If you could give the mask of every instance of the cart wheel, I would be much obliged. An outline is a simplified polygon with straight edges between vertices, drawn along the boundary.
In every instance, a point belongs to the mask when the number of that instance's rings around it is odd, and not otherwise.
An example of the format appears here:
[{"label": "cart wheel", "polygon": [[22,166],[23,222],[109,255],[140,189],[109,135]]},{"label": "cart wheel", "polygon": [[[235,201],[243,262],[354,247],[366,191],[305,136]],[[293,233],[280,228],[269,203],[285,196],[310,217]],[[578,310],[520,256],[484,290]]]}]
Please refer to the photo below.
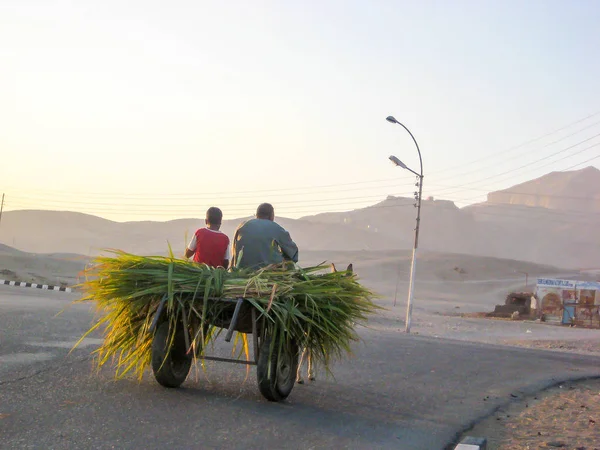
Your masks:
[{"label": "cart wheel", "polygon": [[281,354],[275,349],[270,362],[269,360],[271,337],[267,336],[263,341],[260,346],[259,358],[257,364],[257,377],[260,392],[267,400],[277,402],[283,400],[288,397],[294,387],[298,363],[299,349],[295,343],[288,344],[287,348],[282,349]]},{"label": "cart wheel", "polygon": [[159,384],[165,387],[176,388],[180,386],[186,379],[190,369],[193,356],[186,354],[184,331],[181,326],[176,331],[170,352],[168,348],[169,342],[169,321],[164,321],[158,327],[155,332],[152,344],[152,367],[155,378]]}]

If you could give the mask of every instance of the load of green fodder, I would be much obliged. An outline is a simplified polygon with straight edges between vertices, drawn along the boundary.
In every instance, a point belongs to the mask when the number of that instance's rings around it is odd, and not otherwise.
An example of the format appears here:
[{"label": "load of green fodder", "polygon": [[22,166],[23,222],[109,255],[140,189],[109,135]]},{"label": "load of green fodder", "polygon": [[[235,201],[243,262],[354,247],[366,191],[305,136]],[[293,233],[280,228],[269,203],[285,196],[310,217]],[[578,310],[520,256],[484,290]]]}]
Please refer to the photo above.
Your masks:
[{"label": "load of green fodder", "polygon": [[[356,274],[349,272],[331,272],[326,264],[305,268],[287,263],[252,271],[234,269],[229,271],[170,257],[147,257],[134,255],[119,251],[112,251],[113,256],[99,256],[94,262],[93,268],[89,269],[87,281],[81,285],[85,294],[78,302],[95,302],[98,314],[95,322],[83,338],[98,329],[103,329],[104,342],[95,352],[98,369],[112,360],[116,365],[117,378],[133,372],[141,379],[145,370],[151,363],[152,332],[151,327],[162,300],[166,298],[163,306],[171,318],[181,318],[184,312],[188,323],[193,322],[209,324],[222,311],[223,302],[211,300],[217,298],[244,298],[257,310],[257,317],[262,317],[269,335],[278,337],[277,342],[271,346],[271,352],[278,351],[291,339],[301,347],[309,348],[314,362],[321,363],[329,372],[330,361],[351,354],[351,343],[359,339],[355,329],[356,324],[365,324],[369,315],[379,308],[373,301],[375,295],[357,281]],[[216,328],[211,325],[191,337],[189,345],[204,349],[208,343],[218,335]],[[177,327],[171,327],[169,341],[173,336]],[[243,338],[248,355],[247,340]]]}]

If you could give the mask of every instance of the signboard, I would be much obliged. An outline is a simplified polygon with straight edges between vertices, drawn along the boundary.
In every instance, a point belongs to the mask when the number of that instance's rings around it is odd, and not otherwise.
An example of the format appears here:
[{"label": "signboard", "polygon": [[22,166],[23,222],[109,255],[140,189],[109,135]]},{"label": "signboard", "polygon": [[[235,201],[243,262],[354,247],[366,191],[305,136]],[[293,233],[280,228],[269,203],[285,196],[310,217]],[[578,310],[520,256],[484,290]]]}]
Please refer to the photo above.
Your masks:
[{"label": "signboard", "polygon": [[559,279],[537,278],[537,287],[552,287],[564,289],[577,289],[596,290],[594,291],[600,290],[600,282],[590,281],[583,281],[567,280]]}]

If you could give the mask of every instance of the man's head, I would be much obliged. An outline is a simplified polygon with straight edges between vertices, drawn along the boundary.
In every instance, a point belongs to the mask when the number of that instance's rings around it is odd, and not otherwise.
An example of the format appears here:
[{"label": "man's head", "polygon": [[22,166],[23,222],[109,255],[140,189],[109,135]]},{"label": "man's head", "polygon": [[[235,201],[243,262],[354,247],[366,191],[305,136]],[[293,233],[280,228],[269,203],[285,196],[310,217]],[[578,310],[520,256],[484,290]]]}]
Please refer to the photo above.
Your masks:
[{"label": "man's head", "polygon": [[205,223],[209,228],[218,230],[221,224],[223,215],[221,210],[216,207],[210,207],[206,213]]},{"label": "man's head", "polygon": [[274,221],[275,216],[274,213],[274,209],[272,205],[268,203],[263,203],[258,206],[256,214],[256,218],[260,219],[264,219],[272,221]]}]

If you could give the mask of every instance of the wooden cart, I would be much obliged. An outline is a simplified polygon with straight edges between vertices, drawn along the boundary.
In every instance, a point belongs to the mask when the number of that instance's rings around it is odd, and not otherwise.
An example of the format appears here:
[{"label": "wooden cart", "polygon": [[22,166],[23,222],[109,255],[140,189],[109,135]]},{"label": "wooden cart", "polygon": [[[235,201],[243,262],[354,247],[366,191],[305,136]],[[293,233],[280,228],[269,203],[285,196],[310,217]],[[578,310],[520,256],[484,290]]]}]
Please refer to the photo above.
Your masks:
[{"label": "wooden cart", "polygon": [[[271,343],[277,336],[271,336],[267,330],[265,320],[251,303],[242,298],[235,299],[219,298],[209,299],[212,313],[208,323],[201,324],[201,320],[194,315],[191,321],[187,316],[185,309],[182,304],[180,317],[173,318],[169,317],[165,307],[167,296],[165,295],[160,304],[150,330],[154,333],[152,345],[152,367],[155,378],[163,387],[178,388],[188,376],[194,356],[201,359],[257,366],[257,379],[260,392],[268,401],[281,401],[288,397],[294,387],[299,357],[299,349],[296,343],[289,342],[279,351],[270,351]],[[253,345],[253,360],[245,361],[237,359],[208,356],[203,352],[202,345],[197,345],[195,356],[192,350],[194,337],[202,335],[200,326],[203,326],[205,336],[210,325],[226,330],[225,341],[230,342],[235,331],[252,335]],[[176,330],[173,340],[169,339],[170,327],[176,324]],[[215,306],[219,313],[214,314]]]}]

